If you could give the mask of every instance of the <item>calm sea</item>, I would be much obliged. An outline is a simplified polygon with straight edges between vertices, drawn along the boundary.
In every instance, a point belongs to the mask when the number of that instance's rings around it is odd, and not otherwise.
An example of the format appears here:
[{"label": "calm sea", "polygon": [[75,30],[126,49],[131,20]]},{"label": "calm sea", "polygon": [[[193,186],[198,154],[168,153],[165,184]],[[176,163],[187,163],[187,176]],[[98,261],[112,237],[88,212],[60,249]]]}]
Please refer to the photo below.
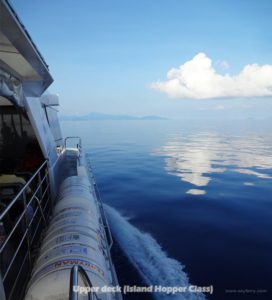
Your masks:
[{"label": "calm sea", "polygon": [[214,299],[218,300],[233,299],[272,299],[272,120],[258,120],[249,119],[241,121],[236,120],[222,121],[171,120],[151,121],[98,121],[62,122],[64,135],[78,135],[82,137],[87,159],[91,161],[92,167],[104,202],[115,241],[113,255],[120,283],[130,285],[190,286],[195,285],[199,287],[213,286],[213,294],[206,293],[200,294],[185,292],[168,296],[164,293],[140,294],[127,294],[124,299],[177,299]]}]

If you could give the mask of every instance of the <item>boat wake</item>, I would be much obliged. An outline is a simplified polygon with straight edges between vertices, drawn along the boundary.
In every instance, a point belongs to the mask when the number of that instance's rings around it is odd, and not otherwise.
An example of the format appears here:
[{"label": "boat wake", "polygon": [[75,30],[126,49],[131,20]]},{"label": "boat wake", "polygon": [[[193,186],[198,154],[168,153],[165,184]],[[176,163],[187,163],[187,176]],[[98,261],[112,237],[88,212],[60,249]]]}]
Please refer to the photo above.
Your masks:
[{"label": "boat wake", "polygon": [[[105,210],[110,227],[114,237],[119,245],[130,261],[140,274],[147,285],[167,287],[189,287],[190,285],[187,274],[183,271],[183,267],[181,263],[174,259],[168,257],[154,238],[150,234],[142,232],[131,224],[116,210],[108,205],[104,205]],[[183,292],[174,294],[168,294],[160,292],[154,294],[154,298],[158,300],[170,299],[173,300],[202,300],[206,297],[201,293],[187,292]]]}]

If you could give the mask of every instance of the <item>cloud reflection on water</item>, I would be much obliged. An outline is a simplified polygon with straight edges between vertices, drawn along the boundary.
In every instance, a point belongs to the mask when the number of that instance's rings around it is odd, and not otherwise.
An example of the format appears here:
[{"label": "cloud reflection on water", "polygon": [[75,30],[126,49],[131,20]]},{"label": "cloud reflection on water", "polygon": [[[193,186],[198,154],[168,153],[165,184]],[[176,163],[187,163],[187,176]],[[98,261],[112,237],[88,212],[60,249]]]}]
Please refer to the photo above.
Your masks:
[{"label": "cloud reflection on water", "polygon": [[[196,188],[188,190],[186,193],[196,195],[202,195],[206,193],[205,188],[211,181],[215,173],[222,173],[227,170],[238,173],[257,177],[263,179],[272,179],[272,175],[267,172],[267,170],[272,170],[272,141],[271,137],[267,137],[254,135],[241,137],[221,136],[213,134],[200,134],[188,136],[173,135],[165,145],[155,150],[154,155],[165,156],[165,168],[168,173],[179,177],[183,181],[193,184]],[[248,186],[255,184],[246,182]]]}]

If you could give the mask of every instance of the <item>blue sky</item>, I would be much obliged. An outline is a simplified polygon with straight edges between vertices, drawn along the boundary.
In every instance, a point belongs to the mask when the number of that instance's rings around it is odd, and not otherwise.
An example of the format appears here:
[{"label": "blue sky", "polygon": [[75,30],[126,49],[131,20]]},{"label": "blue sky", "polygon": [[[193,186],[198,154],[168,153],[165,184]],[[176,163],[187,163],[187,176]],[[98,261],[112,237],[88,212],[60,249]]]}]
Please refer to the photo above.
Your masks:
[{"label": "blue sky", "polygon": [[272,116],[272,97],[237,97],[233,99],[223,98],[200,100],[182,98],[172,99],[165,89],[151,89],[151,84],[158,81],[165,81],[168,71],[190,61],[199,53],[203,53],[212,60],[213,67],[218,74],[238,74],[245,65],[256,63],[260,65],[272,65],[272,0],[266,0],[206,0],[175,0],[163,1],[155,0],[145,1],[141,0],[135,1],[100,1],[85,0],[75,1],[67,0],[27,1],[11,0],[12,4],[49,65],[55,81],[49,91],[60,94],[61,114],[82,114],[94,111],[99,112],[118,114],[144,115],[153,114],[175,117],[183,116],[184,112],[197,116],[204,114],[210,115],[225,111],[229,114],[261,115]]}]

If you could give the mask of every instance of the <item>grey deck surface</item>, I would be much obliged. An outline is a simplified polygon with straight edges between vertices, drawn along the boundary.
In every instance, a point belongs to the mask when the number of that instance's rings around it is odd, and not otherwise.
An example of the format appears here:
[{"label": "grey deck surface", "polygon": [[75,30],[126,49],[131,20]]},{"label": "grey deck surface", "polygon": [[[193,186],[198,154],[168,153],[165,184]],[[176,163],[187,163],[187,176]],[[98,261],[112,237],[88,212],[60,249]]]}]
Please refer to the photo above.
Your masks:
[{"label": "grey deck surface", "polygon": [[68,177],[70,176],[74,176],[78,175],[77,170],[77,163],[78,161],[77,152],[76,152],[72,150],[66,150],[62,163],[62,176],[63,180]]}]

